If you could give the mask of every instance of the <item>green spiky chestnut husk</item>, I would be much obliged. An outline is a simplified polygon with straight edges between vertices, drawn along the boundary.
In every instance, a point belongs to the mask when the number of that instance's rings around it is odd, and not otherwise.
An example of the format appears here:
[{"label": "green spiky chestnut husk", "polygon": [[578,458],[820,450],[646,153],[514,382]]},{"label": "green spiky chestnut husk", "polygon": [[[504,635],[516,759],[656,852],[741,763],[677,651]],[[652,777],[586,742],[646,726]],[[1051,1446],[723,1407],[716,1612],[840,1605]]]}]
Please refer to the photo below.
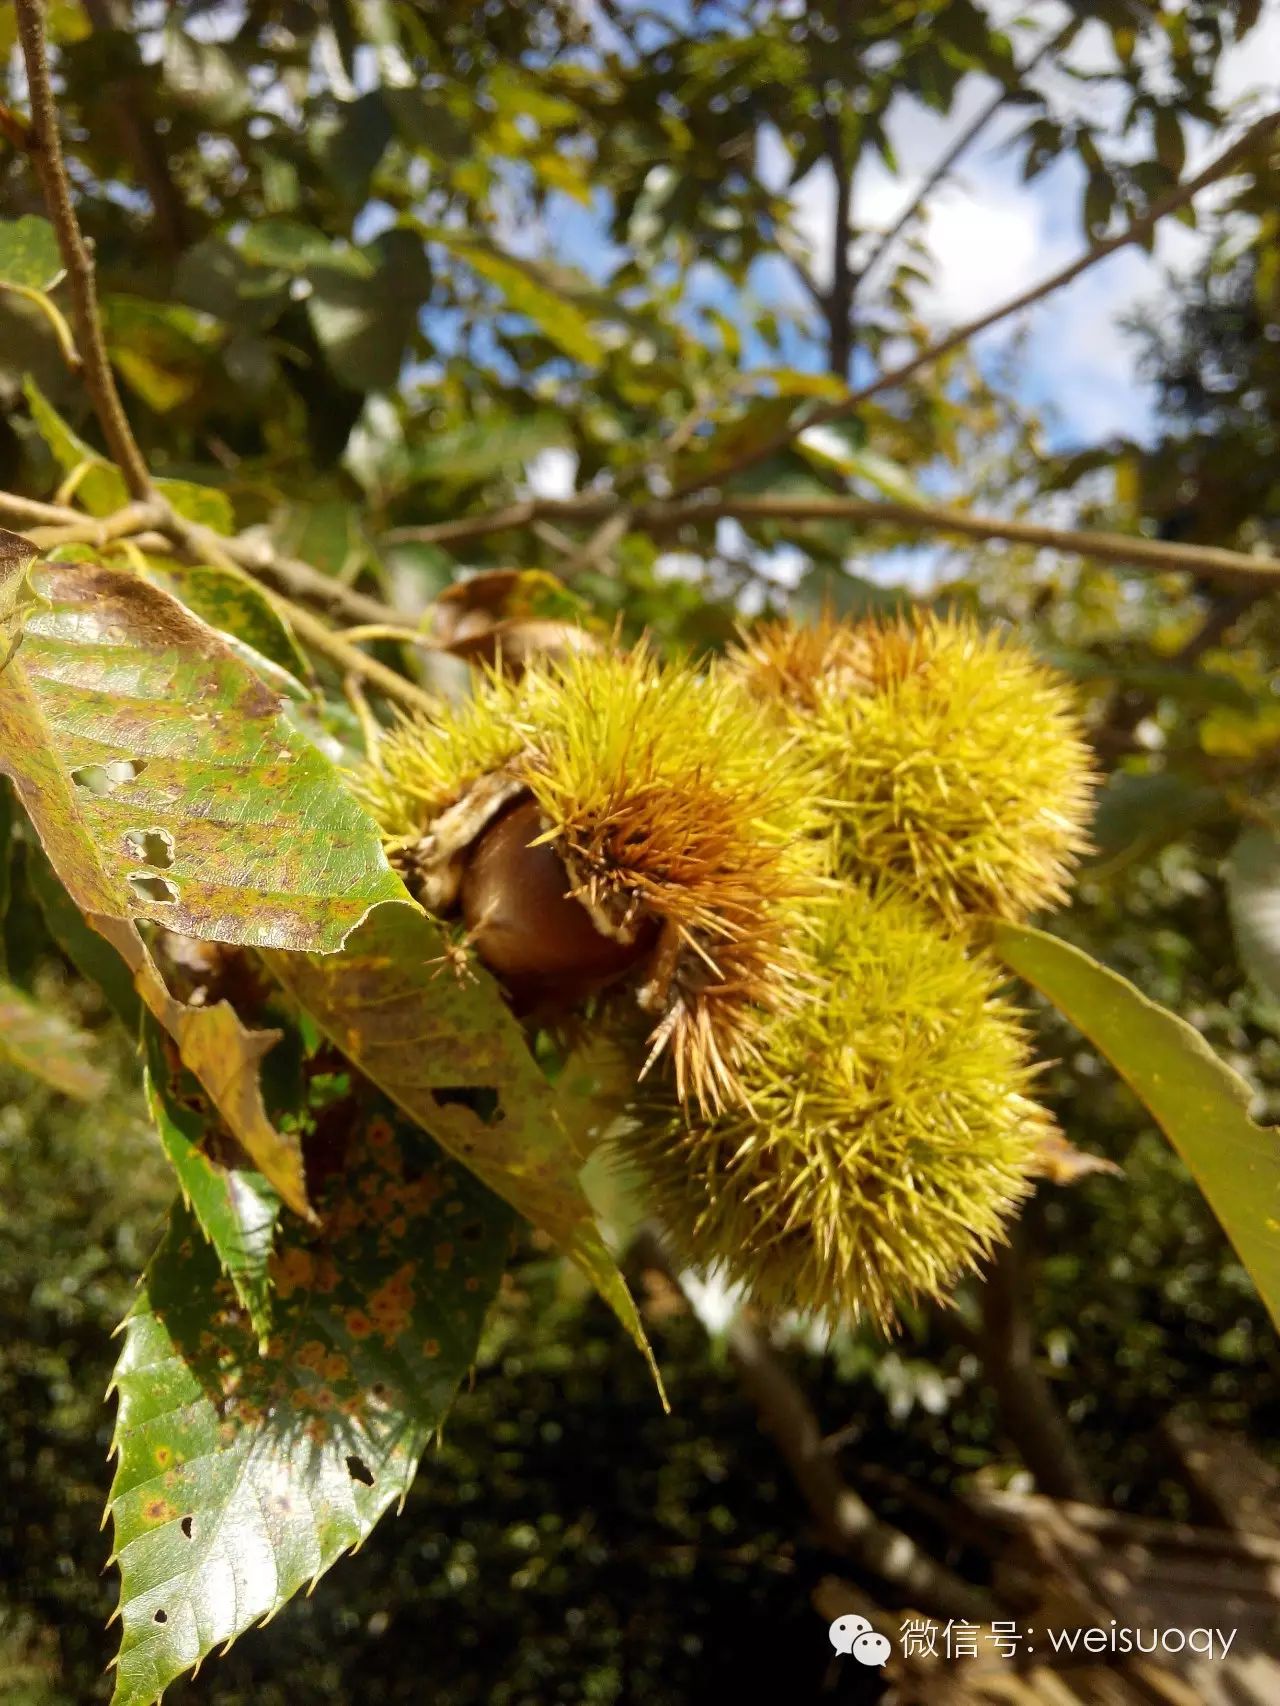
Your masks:
[{"label": "green spiky chestnut husk", "polygon": [[857,880],[897,883],[959,928],[974,914],[1017,919],[1066,899],[1071,871],[1085,849],[1096,778],[1074,695],[1068,684],[1006,633],[982,630],[972,619],[917,615],[845,625],[827,617],[809,629],[778,621],[745,638],[726,666],[760,703],[771,703],[819,768],[826,807],[834,823],[837,870]]},{"label": "green spiky chestnut husk", "polygon": [[[790,998],[797,957],[793,914],[819,882],[825,856],[815,836],[811,781],[790,732],[722,675],[659,662],[643,647],[628,654],[580,653],[530,667],[518,682],[491,673],[470,699],[431,718],[403,722],[382,739],[375,761],[353,777],[355,789],[380,824],[390,854],[431,910],[445,917],[462,908],[479,956],[500,976],[576,988],[562,933],[574,930],[562,901],[582,910],[599,937],[637,950],[634,964],[624,953],[615,971],[635,971],[636,998],[652,1019],[651,1046],[672,1061],[677,1091],[715,1108],[736,1096],[738,1076],[762,1019]],[[516,884],[548,895],[548,909],[503,903]],[[546,848],[564,871],[563,892],[551,895]],[[476,860],[488,869],[486,898],[477,898]],[[515,833],[509,814],[524,811],[524,829]]]},{"label": "green spiky chestnut husk", "polygon": [[673,1104],[643,1108],[616,1140],[618,1155],[634,1168],[683,1261],[741,1283],[757,1303],[772,1310],[794,1309],[831,1321],[867,1314],[886,1326],[904,1299],[941,1298],[1001,1240],[1003,1224],[1026,1194],[1052,1120],[1030,1095],[1034,1071],[1019,1016],[998,996],[993,968],[902,895],[850,890],[821,922],[807,1000],[770,1020],[744,1084],[746,1100],[712,1118],[699,1117]]}]

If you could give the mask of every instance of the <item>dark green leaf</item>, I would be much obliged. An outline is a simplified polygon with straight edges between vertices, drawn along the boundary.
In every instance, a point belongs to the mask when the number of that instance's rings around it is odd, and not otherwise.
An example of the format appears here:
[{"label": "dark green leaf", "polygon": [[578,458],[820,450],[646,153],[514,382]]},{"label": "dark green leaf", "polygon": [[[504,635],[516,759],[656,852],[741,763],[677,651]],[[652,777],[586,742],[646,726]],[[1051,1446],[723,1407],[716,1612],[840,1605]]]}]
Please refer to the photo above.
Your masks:
[{"label": "dark green leaf", "polygon": [[1108,875],[1155,852],[1226,809],[1219,791],[1170,772],[1136,773],[1119,772],[1110,777],[1099,797],[1092,832],[1096,857],[1089,867],[1091,875]]},{"label": "dark green leaf", "polygon": [[298,1002],[362,1072],[487,1185],[549,1236],[582,1269],[648,1356],[650,1352],[635,1306],[600,1236],[578,1178],[573,1146],[557,1119],[554,1097],[493,981],[479,968],[461,981],[443,959],[446,940],[439,927],[423,914],[379,907],[351,936],[338,956],[270,953],[267,963]]},{"label": "dark green leaf", "polygon": [[281,1206],[280,1198],[260,1172],[242,1164],[243,1157],[228,1153],[229,1141],[193,1076],[184,1071],[173,1045],[153,1022],[146,1023],[146,1096],[161,1144],[176,1173],[183,1198],[215,1252],[222,1270],[229,1276],[259,1343],[265,1341],[271,1320],[268,1266]]},{"label": "dark green leaf", "polygon": [[339,1121],[344,1139],[322,1229],[311,1234],[290,1222],[271,1263],[276,1321],[266,1357],[259,1356],[253,1327],[189,1212],[178,1207],[128,1323],[118,1371],[117,1470],[110,1501],[121,1580],[122,1634],[113,1706],[149,1706],[174,1678],[278,1608],[367,1536],[383,1512],[406,1494],[424,1447],[440,1427],[475,1353],[481,1325],[499,1280],[510,1233],[510,1213],[467,1174],[448,1163],[405,1122],[366,1113]]},{"label": "dark green leaf", "polygon": [[1252,1095],[1247,1085],[1219,1059],[1194,1027],[1142,995],[1130,982],[1061,940],[1027,927],[1001,923],[994,927],[993,947],[1005,964],[1048,998],[1109,1061],[1142,1102],[1183,1159],[1218,1218],[1274,1320],[1280,1327],[1280,1133],[1257,1126],[1248,1115]]}]

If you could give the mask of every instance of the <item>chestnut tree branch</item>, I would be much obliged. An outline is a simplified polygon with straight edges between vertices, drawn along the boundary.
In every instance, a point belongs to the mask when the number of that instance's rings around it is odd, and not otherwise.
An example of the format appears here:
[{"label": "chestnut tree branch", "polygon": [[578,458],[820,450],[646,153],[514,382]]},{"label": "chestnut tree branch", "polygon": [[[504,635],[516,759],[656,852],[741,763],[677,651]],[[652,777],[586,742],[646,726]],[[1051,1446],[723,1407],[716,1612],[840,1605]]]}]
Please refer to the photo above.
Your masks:
[{"label": "chestnut tree branch", "polygon": [[152,480],[122,405],[108,357],[97,296],[93,261],[75,212],[62,148],[45,38],[45,0],[16,0],[17,25],[27,74],[31,108],[27,148],[52,224],[67,277],[71,309],[85,385],[109,450],[134,498],[145,499],[153,495]]},{"label": "chestnut tree branch", "polygon": [[[698,496],[641,505],[632,510],[635,529],[663,534],[729,517],[743,521],[842,522],[889,525],[921,533],[949,533],[982,541],[1002,541],[1061,551],[1154,572],[1186,572],[1198,577],[1264,587],[1280,585],[1280,558],[1217,547],[1168,542],[1109,532],[1051,527],[1016,519],[979,515],[959,507],[838,496],[817,498]],[[451,522],[397,527],[383,536],[385,543],[419,542],[447,544],[550,522],[596,526],[623,510],[617,498],[593,495],[575,498],[535,500]]]}]

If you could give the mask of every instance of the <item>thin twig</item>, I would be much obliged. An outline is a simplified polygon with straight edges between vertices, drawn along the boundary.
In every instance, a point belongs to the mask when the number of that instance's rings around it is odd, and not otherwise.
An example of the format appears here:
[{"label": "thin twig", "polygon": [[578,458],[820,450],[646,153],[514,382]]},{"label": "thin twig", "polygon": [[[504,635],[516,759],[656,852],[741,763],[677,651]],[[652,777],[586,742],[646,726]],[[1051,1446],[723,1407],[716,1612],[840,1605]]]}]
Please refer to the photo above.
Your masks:
[{"label": "thin twig", "polygon": [[277,594],[268,593],[273,605],[307,647],[324,657],[347,675],[362,680],[388,700],[409,709],[429,713],[437,712],[440,704],[433,695],[373,658],[367,656],[328,627],[311,612]]},{"label": "thin twig", "polygon": [[543,514],[543,500],[534,499],[507,506],[500,510],[447,522],[394,528],[381,536],[384,544],[409,543],[427,543],[450,544],[512,528],[525,528]]},{"label": "thin twig", "polygon": [[[304,645],[330,662],[345,676],[353,676],[369,685],[388,700],[412,710],[431,712],[439,708],[432,695],[343,639],[308,610],[268,588],[264,594]],[[204,528],[171,514],[168,524],[179,544],[193,560],[222,567],[241,568],[228,546],[234,543]]]},{"label": "thin twig", "polygon": [[[691,496],[685,499],[650,503],[635,510],[632,523],[637,530],[664,534],[728,517],[745,521],[840,522],[890,525],[921,533],[949,533],[984,541],[1000,540],[1123,564],[1151,572],[1184,572],[1203,578],[1267,585],[1280,580],[1280,558],[1214,547],[1161,541],[1110,532],[1056,528],[1014,519],[978,515],[960,508],[849,497],[812,498]],[[572,499],[545,499],[524,508],[533,527],[552,522],[595,526],[620,513],[624,506],[612,497],[591,495]],[[470,538],[511,527],[510,510],[465,519]],[[416,529],[396,529],[397,539],[416,537]]]},{"label": "thin twig", "polygon": [[1118,234],[1095,243],[1071,262],[1032,287],[958,327],[896,368],[889,369],[865,386],[799,420],[738,459],[732,466],[689,482],[675,494],[679,497],[716,485],[764,461],[786,448],[803,430],[843,420],[866,401],[909,380],[979,334],[1030,307],[1071,282],[1105,258],[1130,245],[1144,240],[1164,218],[1191,201],[1200,191],[1229,174],[1280,122],[1280,111],[1273,111],[1250,126],[1236,141],[1194,177],[1174,188]]},{"label": "thin twig", "polygon": [[1151,572],[1186,572],[1198,577],[1280,586],[1280,558],[1208,546],[1162,541],[1102,531],[1063,529],[1015,519],[985,516],[954,507],[841,497],[800,499],[745,497],[695,498],[676,503],[646,506],[636,513],[635,524],[640,530],[663,531],[728,517],[746,521],[836,522],[843,521],[891,525],[915,532],[949,533],[982,541],[1000,540],[1123,564]]},{"label": "thin twig", "polygon": [[62,149],[44,34],[45,0],[16,0],[17,21],[29,88],[32,119],[27,148],[52,223],[67,276],[71,308],[85,384],[113,460],[118,464],[130,495],[141,500],[152,495],[152,480],[121,403],[107,352],[98,302],[93,261],[75,213]]}]

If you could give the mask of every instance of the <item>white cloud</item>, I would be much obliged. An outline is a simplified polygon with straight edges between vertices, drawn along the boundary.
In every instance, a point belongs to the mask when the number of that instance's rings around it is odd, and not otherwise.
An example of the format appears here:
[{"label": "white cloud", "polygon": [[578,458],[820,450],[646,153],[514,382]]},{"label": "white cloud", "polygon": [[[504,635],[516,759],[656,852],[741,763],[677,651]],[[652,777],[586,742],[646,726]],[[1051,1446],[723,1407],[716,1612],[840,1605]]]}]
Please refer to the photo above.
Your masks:
[{"label": "white cloud", "polygon": [[[926,319],[940,328],[961,324],[1054,272],[1085,244],[1079,218],[1082,178],[1079,165],[1067,158],[1028,184],[1022,181],[1019,160],[1007,143],[1026,122],[1025,113],[1010,106],[1001,111],[944,185],[930,196],[928,219],[920,228],[933,259],[933,283],[918,298]],[[1151,422],[1151,395],[1136,373],[1136,343],[1121,330],[1121,321],[1140,304],[1160,300],[1170,271],[1190,271],[1204,251],[1203,239],[1177,222],[1163,223],[1153,257],[1135,248],[1119,252],[1032,310],[1025,352],[1023,394],[1056,412],[1064,436],[1084,442],[1117,434],[1141,435]],[[952,113],[944,118],[911,99],[898,104],[889,129],[900,172],[895,176],[876,158],[864,164],[854,188],[855,223],[864,231],[863,254],[877,231],[891,227],[948,146],[990,99],[991,82],[972,76],[962,84]],[[1223,56],[1217,90],[1225,103],[1245,98],[1272,106],[1280,99],[1280,0],[1265,0],[1261,22],[1250,36]],[[812,256],[812,270],[821,286],[830,280],[835,201],[831,170],[818,165],[791,191],[796,225]],[[1036,75],[1058,112],[1087,103],[1093,122],[1118,124],[1125,96],[1119,91],[1108,112],[1099,111],[1097,87],[1044,71]],[[1072,60],[1095,69],[1115,64],[1109,37],[1099,25],[1077,36]],[[786,182],[788,162],[780,139],[766,136],[761,155],[761,174],[777,188]],[[1188,138],[1191,170],[1223,147],[1224,136],[1197,125]],[[1046,10],[1041,27],[1049,34],[1060,25]],[[1013,325],[989,339],[986,348],[1019,329]],[[1032,50],[1026,37],[1020,56]]]}]

